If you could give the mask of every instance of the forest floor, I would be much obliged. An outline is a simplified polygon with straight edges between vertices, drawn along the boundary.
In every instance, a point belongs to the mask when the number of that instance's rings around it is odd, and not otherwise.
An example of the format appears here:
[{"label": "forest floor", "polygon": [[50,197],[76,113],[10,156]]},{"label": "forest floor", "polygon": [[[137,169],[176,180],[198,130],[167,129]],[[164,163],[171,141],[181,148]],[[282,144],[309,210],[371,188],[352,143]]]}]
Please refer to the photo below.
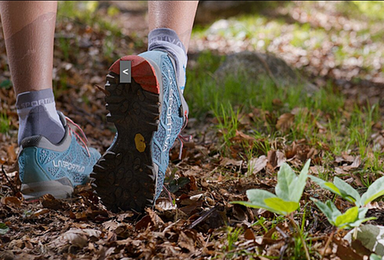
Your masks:
[{"label": "forest floor", "polygon": [[[163,194],[154,208],[142,214],[127,211],[116,213],[106,210],[93,193],[90,185],[77,187],[73,198],[58,201],[48,194],[38,201],[26,201],[21,197],[17,163],[17,115],[5,50],[4,41],[0,35],[0,161],[3,167],[0,179],[0,259],[264,259],[307,259],[303,245],[286,218],[262,209],[257,209],[229,203],[247,200],[246,190],[261,189],[274,193],[279,168],[285,161],[298,173],[307,160],[311,159],[309,173],[331,182],[336,176],[363,193],[371,183],[383,176],[384,134],[383,123],[384,51],[381,13],[384,8],[382,3],[338,3],[300,2],[285,4],[255,2],[243,8],[240,15],[234,16],[227,10],[201,10],[191,39],[188,78],[185,95],[190,107],[190,121],[184,133],[192,136],[192,141],[185,144],[180,161],[177,146],[171,152],[171,161],[166,178],[166,185],[171,195]],[[115,132],[113,125],[107,122],[103,88],[108,67],[121,56],[145,51],[147,33],[146,8],[141,2],[133,2],[129,7],[119,1],[108,3],[85,2],[81,3],[62,1],[60,5],[56,31],[53,81],[57,108],[83,127],[91,146],[103,153],[112,142]],[[304,237],[311,259],[366,259],[372,253],[360,247],[352,248],[343,238],[349,230],[336,231],[309,197],[324,201],[330,198],[342,212],[351,207],[351,203],[326,191],[308,180],[298,209],[292,216],[301,229],[300,234]],[[229,78],[219,85],[213,76],[226,55],[244,50],[272,54],[281,58],[319,89],[315,94],[304,93],[302,86],[277,87],[273,79],[257,82]],[[367,215],[378,218],[367,223],[383,226],[384,217],[382,201],[370,203]]]}]

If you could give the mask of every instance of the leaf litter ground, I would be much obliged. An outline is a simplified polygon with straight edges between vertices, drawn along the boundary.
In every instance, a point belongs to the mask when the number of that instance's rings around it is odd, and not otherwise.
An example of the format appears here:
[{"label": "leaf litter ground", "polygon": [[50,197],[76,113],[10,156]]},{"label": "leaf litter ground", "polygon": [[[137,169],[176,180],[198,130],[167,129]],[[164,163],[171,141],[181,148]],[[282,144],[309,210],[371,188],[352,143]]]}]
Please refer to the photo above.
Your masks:
[{"label": "leaf litter ground", "polygon": [[[382,175],[381,169],[371,173],[364,168],[365,162],[355,147],[332,154],[326,141],[313,142],[307,138],[294,139],[289,134],[273,138],[267,135],[256,137],[250,134],[256,123],[287,134],[294,125],[294,112],[275,114],[256,107],[238,114],[238,125],[227,141],[223,141],[229,130],[224,128],[217,129],[220,118],[210,116],[209,111],[205,119],[192,119],[185,132],[193,137],[193,141],[185,143],[181,161],[176,147],[171,153],[171,162],[166,180],[169,193],[165,192],[154,209],[148,209],[143,215],[132,212],[113,213],[106,210],[94,195],[89,185],[77,188],[73,198],[66,200],[57,200],[48,194],[37,201],[27,202],[20,197],[17,164],[17,116],[15,112],[15,97],[9,83],[10,76],[6,63],[4,41],[0,40],[0,82],[1,120],[6,120],[6,131],[0,134],[1,141],[0,156],[3,165],[0,194],[0,259],[125,259],[134,258],[149,259],[204,258],[251,259],[305,259],[304,253],[293,237],[285,219],[263,210],[250,209],[240,205],[231,205],[230,201],[246,200],[245,190],[256,188],[273,192],[276,184],[276,174],[282,162],[288,162],[294,169],[301,169],[307,159],[312,159],[310,173],[317,176],[338,176],[361,190],[366,189],[364,181],[371,182]],[[113,140],[114,128],[106,122],[103,91],[104,77],[109,65],[121,55],[145,51],[145,45],[141,38],[146,32],[133,34],[134,29],[143,24],[137,22],[120,34],[115,29],[94,21],[95,26],[86,25],[80,18],[69,19],[61,18],[57,24],[55,43],[55,64],[54,79],[57,107],[76,122],[83,126],[92,146],[103,152]],[[352,112],[350,107],[376,103],[381,100],[381,67],[368,70],[365,63],[344,62],[332,66],[329,52],[322,49],[339,45],[327,37],[319,52],[306,54],[307,63],[299,47],[292,47],[289,41],[284,41],[284,32],[280,41],[270,44],[270,51],[282,57],[292,66],[311,76],[314,84],[321,86],[330,79],[333,87],[345,97],[345,105],[339,112],[348,118]],[[338,233],[323,253],[325,245],[333,229],[308,197],[315,197],[322,200],[332,198],[339,209],[347,208],[351,205],[308,182],[301,201],[301,208],[294,218],[304,228],[312,259],[320,259],[322,254],[327,259],[364,259],[342,239],[345,232]],[[358,34],[361,21],[350,19],[341,12],[329,12],[329,5],[318,4],[316,11],[303,3],[298,3],[293,6],[283,6],[273,11],[272,15],[293,19],[296,23],[326,28],[330,30]],[[248,49],[254,50],[249,41],[242,41],[242,45],[226,40],[220,33],[207,37],[193,37],[191,48],[192,52],[203,48],[219,54]],[[145,13],[140,5],[132,12],[120,3],[116,8],[120,9],[119,22],[141,21]],[[381,118],[368,127],[373,129],[369,144],[381,150],[384,145]],[[373,224],[383,224],[382,202],[371,203],[369,214],[378,218]],[[369,41],[356,36],[350,50],[359,50],[363,41],[369,48],[373,48]],[[321,121],[316,119],[316,132],[327,132]],[[100,8],[98,12],[102,13],[112,9]],[[334,22],[328,24],[324,15]],[[269,144],[266,148],[255,144]],[[360,80],[356,80],[356,75],[362,75]],[[274,100],[279,105],[285,101]],[[191,66],[197,62],[191,59]],[[378,164],[383,163],[379,157]],[[248,155],[251,146],[252,154]]]}]

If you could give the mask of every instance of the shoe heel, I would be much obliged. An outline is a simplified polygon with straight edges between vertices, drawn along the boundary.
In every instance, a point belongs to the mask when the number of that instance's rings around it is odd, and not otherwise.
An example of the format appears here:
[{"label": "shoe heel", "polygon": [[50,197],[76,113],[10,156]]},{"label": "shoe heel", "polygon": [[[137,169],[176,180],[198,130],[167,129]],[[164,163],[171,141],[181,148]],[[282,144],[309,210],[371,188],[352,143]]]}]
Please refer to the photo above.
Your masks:
[{"label": "shoe heel", "polygon": [[51,180],[49,176],[46,175],[45,171],[41,169],[36,159],[37,155],[38,148],[34,147],[28,147],[23,149],[23,150],[19,157],[20,178],[22,182],[21,188],[21,192],[24,198],[28,200],[32,199],[36,199],[46,194],[52,194],[55,198],[60,199],[69,197],[73,192],[73,185],[69,179],[65,177],[57,180]]},{"label": "shoe heel", "polygon": [[23,195],[24,199],[28,200],[37,199],[42,196],[46,194],[50,194],[57,199],[64,199],[70,197],[74,190],[73,186],[68,178],[63,178],[61,179],[41,182],[22,184],[21,187],[21,192]]},{"label": "shoe heel", "polygon": [[[108,112],[107,120],[114,124],[118,132],[113,143],[102,157],[96,164],[91,175],[94,180],[92,186],[104,205],[113,212],[121,210],[131,210],[143,212],[145,208],[153,206],[154,202],[156,175],[157,171],[154,167],[152,159],[151,143],[154,133],[158,128],[160,113],[160,102],[159,98],[160,88],[154,69],[148,61],[142,57],[132,55],[123,57],[115,62],[110,68],[105,87],[107,94],[105,99]],[[131,60],[132,83],[119,83],[120,60]]]},{"label": "shoe heel", "polygon": [[154,69],[148,61],[144,58],[139,56],[133,55],[128,55],[130,56],[125,56],[121,58],[112,64],[108,71],[110,71],[117,75],[121,74],[120,73],[120,61],[131,61],[131,66],[132,76],[135,80],[143,89],[152,93],[160,94],[159,83],[155,75]]}]

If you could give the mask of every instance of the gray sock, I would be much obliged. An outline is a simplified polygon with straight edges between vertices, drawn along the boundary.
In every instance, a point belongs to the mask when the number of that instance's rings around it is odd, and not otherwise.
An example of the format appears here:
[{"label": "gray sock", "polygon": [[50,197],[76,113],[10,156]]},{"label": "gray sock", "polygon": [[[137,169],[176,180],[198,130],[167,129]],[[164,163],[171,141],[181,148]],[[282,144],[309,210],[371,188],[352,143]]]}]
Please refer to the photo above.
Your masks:
[{"label": "gray sock", "polygon": [[41,135],[45,137],[54,144],[56,144],[60,142],[64,136],[65,132],[63,125],[58,116],[55,105],[54,97],[52,89],[45,89],[38,91],[32,91],[20,93],[17,97],[16,106],[19,119],[19,126],[18,141],[19,145],[24,138],[36,135]]},{"label": "gray sock", "polygon": [[174,30],[166,28],[158,28],[160,29],[155,29],[150,32],[148,36],[148,51],[155,50],[163,50],[169,53],[173,59],[175,63],[176,69],[176,73],[178,85],[183,93],[185,85],[186,79],[186,73],[185,71],[187,63],[187,56],[185,48],[181,41],[179,40],[178,36]]}]

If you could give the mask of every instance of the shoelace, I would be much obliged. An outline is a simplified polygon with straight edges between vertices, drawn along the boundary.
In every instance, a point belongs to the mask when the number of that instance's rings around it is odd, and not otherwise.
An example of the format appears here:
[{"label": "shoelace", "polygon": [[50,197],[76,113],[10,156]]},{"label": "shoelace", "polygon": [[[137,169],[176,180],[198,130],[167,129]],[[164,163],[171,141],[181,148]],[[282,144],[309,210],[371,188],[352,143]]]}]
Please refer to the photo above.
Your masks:
[{"label": "shoelace", "polygon": [[183,125],[180,131],[180,133],[177,137],[178,140],[180,144],[179,155],[178,159],[181,160],[182,158],[182,154],[184,143],[185,142],[190,142],[192,138],[192,136],[190,135],[182,135],[181,133],[185,128],[188,123],[188,116],[186,111],[185,114],[185,120]]},{"label": "shoelace", "polygon": [[[191,142],[189,141],[193,138],[192,137],[191,135],[183,135],[179,134],[177,137],[178,141],[179,139],[180,145],[179,156],[179,160],[181,160],[183,147],[184,146],[184,142]],[[188,116],[186,112],[185,113],[185,120],[183,125],[180,131],[180,134],[185,128],[188,123]],[[164,190],[167,192],[169,201],[172,203],[173,203],[172,196],[171,197],[171,192],[167,189],[165,185],[163,185]]]},{"label": "shoelace", "polygon": [[168,196],[169,201],[173,204],[173,201],[171,193],[166,187],[164,184],[163,187],[166,192]]},{"label": "shoelace", "polygon": [[[91,157],[91,155],[88,147],[87,144],[88,141],[85,135],[85,134],[78,124],[74,123],[70,118],[66,117],[64,118],[69,122],[68,126],[70,129],[71,130],[70,133],[74,133],[77,139],[82,145],[86,150],[89,157]],[[79,131],[81,135],[81,136],[75,131],[72,129],[70,125],[71,123],[72,125],[76,127]]]}]

